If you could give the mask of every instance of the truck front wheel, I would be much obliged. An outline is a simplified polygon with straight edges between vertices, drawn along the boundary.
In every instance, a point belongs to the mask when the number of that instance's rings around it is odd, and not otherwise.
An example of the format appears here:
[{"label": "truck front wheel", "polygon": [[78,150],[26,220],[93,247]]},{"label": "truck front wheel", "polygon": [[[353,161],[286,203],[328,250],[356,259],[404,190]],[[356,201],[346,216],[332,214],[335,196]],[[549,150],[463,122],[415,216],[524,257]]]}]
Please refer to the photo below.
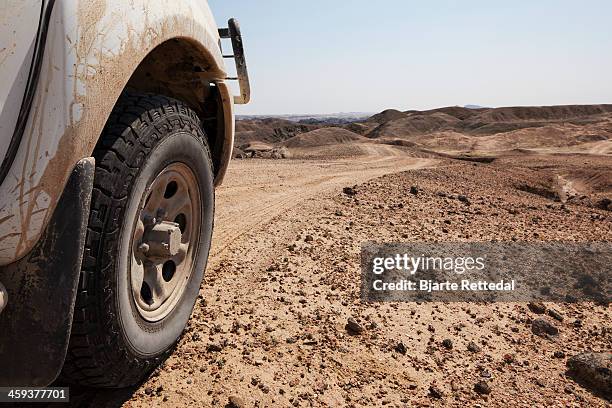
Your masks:
[{"label": "truck front wheel", "polygon": [[163,96],[124,93],[113,112],[95,150],[96,168],[93,194],[82,269],[68,353],[62,374],[63,380],[88,386],[109,387],[125,387],[139,382],[167,357],[178,340],[189,318],[199,291],[208,256],[213,226],[214,196],[212,163],[206,138],[197,115],[183,103]]}]

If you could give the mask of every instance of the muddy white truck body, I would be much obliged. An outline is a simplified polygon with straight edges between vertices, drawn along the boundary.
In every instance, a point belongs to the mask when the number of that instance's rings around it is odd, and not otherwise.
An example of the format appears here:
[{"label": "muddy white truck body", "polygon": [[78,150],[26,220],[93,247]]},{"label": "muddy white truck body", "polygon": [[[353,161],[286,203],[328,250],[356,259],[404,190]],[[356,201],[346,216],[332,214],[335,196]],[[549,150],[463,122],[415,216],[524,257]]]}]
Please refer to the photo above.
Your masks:
[{"label": "muddy white truck body", "polygon": [[[221,182],[231,156],[234,133],[234,103],[248,103],[249,92],[239,27],[232,19],[229,28],[219,30],[206,0],[4,0],[0,5],[0,307],[0,368],[0,386],[46,384],[55,379],[62,366],[68,343],[85,242],[89,239],[85,228],[91,223],[90,208],[96,164],[93,154],[120,98],[127,89],[142,95],[158,95],[176,100],[196,115],[210,155],[215,186]],[[221,46],[221,37],[231,39],[242,95],[233,96],[227,83],[228,75]],[[167,235],[173,233],[178,223],[158,221],[157,228]]]}]

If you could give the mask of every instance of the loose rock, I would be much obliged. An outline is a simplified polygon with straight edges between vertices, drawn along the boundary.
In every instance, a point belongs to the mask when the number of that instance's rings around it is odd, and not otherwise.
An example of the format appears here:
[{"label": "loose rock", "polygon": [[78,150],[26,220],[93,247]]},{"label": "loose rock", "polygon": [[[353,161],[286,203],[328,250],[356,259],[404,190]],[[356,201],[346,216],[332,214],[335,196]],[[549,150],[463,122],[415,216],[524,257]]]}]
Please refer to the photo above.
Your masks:
[{"label": "loose rock", "polygon": [[353,317],[349,317],[346,324],[345,328],[349,334],[356,335],[362,334],[365,330]]},{"label": "loose rock", "polygon": [[612,352],[599,353],[585,352],[570,358],[566,363],[569,370],[569,374],[578,382],[582,384],[587,385],[596,391],[608,396],[612,395]]},{"label": "loose rock", "polygon": [[349,196],[355,196],[357,193],[355,189],[351,187],[344,187],[343,189],[343,193]]},{"label": "loose rock", "polygon": [[464,195],[459,195],[458,198],[458,200],[466,204],[466,205],[470,205],[471,203],[468,197]]},{"label": "loose rock", "polygon": [[528,304],[528,308],[534,313],[539,314],[544,314],[546,311],[546,307],[543,303],[539,302],[531,302]]},{"label": "loose rock", "polygon": [[558,328],[551,323],[547,320],[543,318],[538,318],[533,321],[531,328],[533,333],[541,337],[552,336],[556,336],[559,332]]},{"label": "loose rock", "polygon": [[476,353],[481,351],[481,349],[476,343],[472,342],[470,342],[467,347],[467,350],[471,352]]},{"label": "loose rock", "polygon": [[559,312],[554,309],[548,309],[548,314],[556,320],[561,322],[565,319],[564,318]]},{"label": "loose rock", "polygon": [[477,393],[482,395],[486,395],[490,394],[492,390],[490,385],[485,381],[480,381],[475,384],[474,389]]},{"label": "loose rock", "polygon": [[429,395],[434,398],[439,399],[443,398],[444,394],[443,393],[437,386],[433,385],[432,384],[429,388]]},{"label": "loose rock", "polygon": [[214,343],[212,343],[207,346],[207,351],[212,352],[219,352],[223,350],[223,348],[220,344]]},{"label": "loose rock", "polygon": [[399,342],[395,348],[395,351],[399,352],[399,353],[404,355],[407,353],[407,349],[405,345],[401,342]]},{"label": "loose rock", "polygon": [[227,408],[246,408],[246,405],[242,399],[238,396],[230,396],[228,401]]}]

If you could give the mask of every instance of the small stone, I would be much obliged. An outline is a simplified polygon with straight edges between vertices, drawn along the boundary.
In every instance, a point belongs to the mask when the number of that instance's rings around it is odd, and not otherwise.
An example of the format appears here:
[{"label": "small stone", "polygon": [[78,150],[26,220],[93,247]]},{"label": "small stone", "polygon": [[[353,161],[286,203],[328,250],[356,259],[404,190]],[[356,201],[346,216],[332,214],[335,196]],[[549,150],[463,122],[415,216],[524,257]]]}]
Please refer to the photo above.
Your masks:
[{"label": "small stone", "polygon": [[311,235],[306,235],[306,236],[304,240],[306,242],[310,242],[314,241],[314,237]]},{"label": "small stone", "polygon": [[410,191],[410,193],[414,195],[418,195],[419,193],[419,188],[416,186],[411,186]]},{"label": "small stone", "polygon": [[220,344],[214,343],[212,343],[207,346],[207,351],[210,352],[219,352],[223,350],[223,348]]},{"label": "small stone", "polygon": [[443,347],[444,347],[449,350],[453,348],[453,343],[451,339],[444,339],[442,342]]},{"label": "small stone", "polygon": [[429,388],[429,395],[434,398],[439,399],[443,398],[444,394],[443,393],[437,386],[433,385],[432,384]]},{"label": "small stone", "polygon": [[509,364],[513,364],[511,363],[515,362],[515,356],[512,354],[505,354],[503,357],[505,363]]},{"label": "small stone", "polygon": [[560,359],[565,358],[566,355],[565,354],[563,351],[555,351],[553,355],[554,355],[555,358],[559,358]]},{"label": "small stone", "polygon": [[466,204],[466,205],[470,205],[471,203],[468,197],[464,195],[459,195],[458,198],[458,200]]},{"label": "small stone", "polygon": [[528,304],[528,308],[534,313],[539,314],[544,314],[546,311],[546,306],[541,302],[531,302]]},{"label": "small stone", "polygon": [[357,193],[355,189],[351,187],[344,187],[343,189],[343,193],[349,196],[355,196]]},{"label": "small stone", "polygon": [[340,217],[344,215],[342,211],[341,210],[337,210],[335,213],[336,216]]},{"label": "small stone", "polygon": [[533,321],[531,328],[533,333],[541,337],[552,336],[556,336],[559,332],[558,328],[551,323],[547,320],[543,318],[538,318]]},{"label": "small stone", "polygon": [[147,395],[151,395],[153,392],[154,391],[152,387],[146,387],[145,390],[145,394]]},{"label": "small stone", "polygon": [[559,312],[554,309],[548,309],[548,314],[556,320],[560,322],[561,322],[565,319],[564,318]]},{"label": "small stone", "polygon": [[486,395],[490,394],[492,390],[489,384],[485,381],[478,381],[474,386],[474,391],[482,395]]},{"label": "small stone", "polygon": [[238,396],[230,396],[228,400],[227,408],[246,408],[246,405],[242,399]]},{"label": "small stone", "polygon": [[467,347],[467,350],[471,352],[476,353],[481,351],[481,349],[476,343],[472,342],[470,342]]},{"label": "small stone", "polygon": [[362,334],[365,330],[353,317],[349,317],[346,324],[345,328],[349,334],[356,335]]},{"label": "small stone", "polygon": [[400,342],[396,345],[395,350],[396,351],[401,354],[404,355],[407,353],[407,349],[405,345],[401,342]]}]

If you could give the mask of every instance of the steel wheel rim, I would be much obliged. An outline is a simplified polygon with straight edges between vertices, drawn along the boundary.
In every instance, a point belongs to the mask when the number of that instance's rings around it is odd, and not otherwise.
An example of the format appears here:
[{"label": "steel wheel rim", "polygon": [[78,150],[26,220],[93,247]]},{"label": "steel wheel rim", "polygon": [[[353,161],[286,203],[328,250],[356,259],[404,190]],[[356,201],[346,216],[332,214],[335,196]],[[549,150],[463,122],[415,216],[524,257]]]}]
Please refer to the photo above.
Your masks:
[{"label": "steel wheel rim", "polygon": [[[132,230],[129,271],[130,275],[129,279],[134,304],[140,315],[149,322],[157,322],[168,316],[175,308],[183,296],[195,265],[199,239],[202,213],[199,187],[196,176],[188,166],[182,163],[172,163],[162,170],[158,176],[152,181],[143,195]],[[170,239],[156,239],[160,236],[170,236]],[[180,232],[180,239],[177,231],[177,227]]]}]

